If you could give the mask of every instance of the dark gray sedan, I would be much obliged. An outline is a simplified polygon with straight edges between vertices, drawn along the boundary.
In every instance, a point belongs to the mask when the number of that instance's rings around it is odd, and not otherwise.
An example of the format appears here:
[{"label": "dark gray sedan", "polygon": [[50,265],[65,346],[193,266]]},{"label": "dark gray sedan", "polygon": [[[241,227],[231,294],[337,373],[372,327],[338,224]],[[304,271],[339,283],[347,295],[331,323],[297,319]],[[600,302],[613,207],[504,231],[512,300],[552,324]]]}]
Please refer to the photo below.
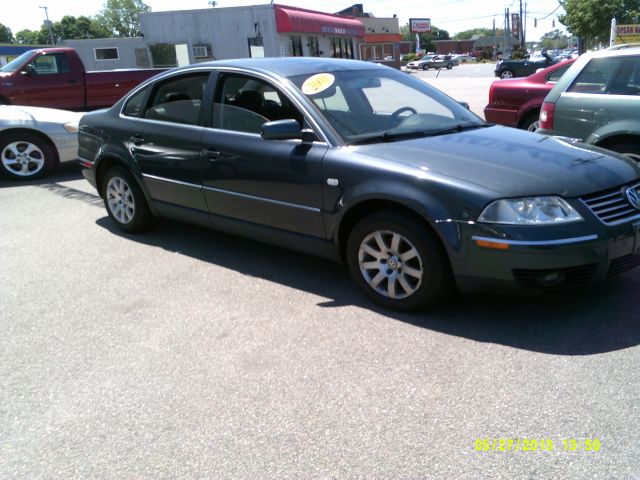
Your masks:
[{"label": "dark gray sedan", "polygon": [[488,124],[439,91],[414,78],[390,68],[357,61],[303,58],[283,58],[212,62],[177,69],[150,80],[108,110],[86,114],[80,122],[79,153],[86,178],[97,188],[115,225],[126,232],[145,232],[157,217],[171,217],[346,262],[355,281],[370,298],[384,307],[406,311],[435,304],[459,289],[464,291],[504,289],[538,291],[576,287],[616,275],[640,263],[640,166],[629,159],[594,148],[579,148],[553,138]]}]

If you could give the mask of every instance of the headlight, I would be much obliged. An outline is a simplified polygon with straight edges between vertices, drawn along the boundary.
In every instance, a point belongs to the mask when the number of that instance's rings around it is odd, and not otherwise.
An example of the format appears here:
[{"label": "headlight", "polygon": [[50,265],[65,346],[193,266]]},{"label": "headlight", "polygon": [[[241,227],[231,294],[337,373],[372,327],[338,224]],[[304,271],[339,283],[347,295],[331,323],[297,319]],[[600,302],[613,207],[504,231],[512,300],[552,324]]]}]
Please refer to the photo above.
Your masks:
[{"label": "headlight", "polygon": [[70,133],[76,133],[78,132],[79,122],[69,122],[65,124],[64,123],[64,128]]},{"label": "headlight", "polygon": [[582,216],[562,198],[553,196],[547,197],[537,197],[514,199],[504,199],[495,201],[487,206],[478,218],[478,222],[489,223],[519,225],[546,225],[582,221]]}]

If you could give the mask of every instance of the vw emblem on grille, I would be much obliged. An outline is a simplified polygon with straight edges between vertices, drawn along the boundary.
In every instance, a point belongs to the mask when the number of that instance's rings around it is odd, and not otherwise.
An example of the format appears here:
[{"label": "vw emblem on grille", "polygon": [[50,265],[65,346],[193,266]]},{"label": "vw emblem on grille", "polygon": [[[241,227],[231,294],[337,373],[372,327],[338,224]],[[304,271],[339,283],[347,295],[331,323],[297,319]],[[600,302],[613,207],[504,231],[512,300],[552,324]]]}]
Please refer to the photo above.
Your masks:
[{"label": "vw emblem on grille", "polygon": [[628,201],[635,209],[640,210],[640,194],[637,190],[632,187],[626,189],[625,192],[626,197]]}]

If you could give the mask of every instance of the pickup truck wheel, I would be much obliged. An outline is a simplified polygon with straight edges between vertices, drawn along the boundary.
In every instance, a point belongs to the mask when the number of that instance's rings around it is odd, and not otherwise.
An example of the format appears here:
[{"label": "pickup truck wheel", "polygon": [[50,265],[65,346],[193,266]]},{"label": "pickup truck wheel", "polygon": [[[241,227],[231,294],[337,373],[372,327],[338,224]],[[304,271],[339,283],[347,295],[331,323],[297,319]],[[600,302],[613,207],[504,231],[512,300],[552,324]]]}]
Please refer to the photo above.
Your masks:
[{"label": "pickup truck wheel", "polygon": [[640,144],[636,144],[629,142],[622,142],[606,147],[609,149],[616,152],[621,154],[635,161],[640,163]]},{"label": "pickup truck wheel", "polygon": [[539,123],[539,112],[535,112],[527,115],[521,122],[518,128],[532,132],[536,131],[540,128]]},{"label": "pickup truck wheel", "polygon": [[371,300],[385,308],[401,311],[414,310],[438,304],[454,291],[454,285],[447,256],[441,244],[434,234],[411,217],[395,211],[385,211],[365,217],[355,226],[348,239],[347,248],[347,263],[353,279]]},{"label": "pickup truck wheel", "polygon": [[36,134],[28,132],[18,132],[16,133],[8,133],[0,136],[0,165],[2,173],[9,178],[16,180],[22,180],[36,178],[43,175],[55,165],[56,152],[54,147],[49,144],[44,138]]},{"label": "pickup truck wheel", "polygon": [[112,167],[105,174],[102,185],[102,195],[109,216],[119,229],[128,233],[141,233],[150,230],[154,225],[156,220],[151,211],[142,190],[129,171],[121,167]]},{"label": "pickup truck wheel", "polygon": [[514,78],[514,75],[512,71],[510,70],[505,70],[500,73],[500,78],[503,79],[507,79]]}]

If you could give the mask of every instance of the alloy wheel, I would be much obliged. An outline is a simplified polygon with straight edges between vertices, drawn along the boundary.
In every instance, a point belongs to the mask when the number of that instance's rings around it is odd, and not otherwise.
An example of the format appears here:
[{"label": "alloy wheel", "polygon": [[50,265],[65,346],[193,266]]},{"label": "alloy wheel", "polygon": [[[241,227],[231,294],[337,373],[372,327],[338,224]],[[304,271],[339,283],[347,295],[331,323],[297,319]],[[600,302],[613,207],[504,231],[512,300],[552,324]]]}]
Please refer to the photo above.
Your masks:
[{"label": "alloy wheel", "polygon": [[109,209],[117,221],[123,224],[128,224],[133,220],[135,213],[135,203],[133,191],[127,182],[123,179],[117,176],[109,179],[106,189],[106,198]]},{"label": "alloy wheel", "polygon": [[26,177],[32,176],[37,174],[45,167],[45,155],[41,149],[36,145],[30,142],[22,141],[17,141],[7,144],[4,148],[1,155],[1,161],[6,170],[17,176]]},{"label": "alloy wheel", "polygon": [[387,230],[376,230],[365,237],[361,242],[358,253],[358,262],[361,273],[368,285],[382,296],[393,299],[400,299],[409,297],[419,289],[424,275],[423,264],[420,254],[414,245],[405,237],[399,233]]}]

